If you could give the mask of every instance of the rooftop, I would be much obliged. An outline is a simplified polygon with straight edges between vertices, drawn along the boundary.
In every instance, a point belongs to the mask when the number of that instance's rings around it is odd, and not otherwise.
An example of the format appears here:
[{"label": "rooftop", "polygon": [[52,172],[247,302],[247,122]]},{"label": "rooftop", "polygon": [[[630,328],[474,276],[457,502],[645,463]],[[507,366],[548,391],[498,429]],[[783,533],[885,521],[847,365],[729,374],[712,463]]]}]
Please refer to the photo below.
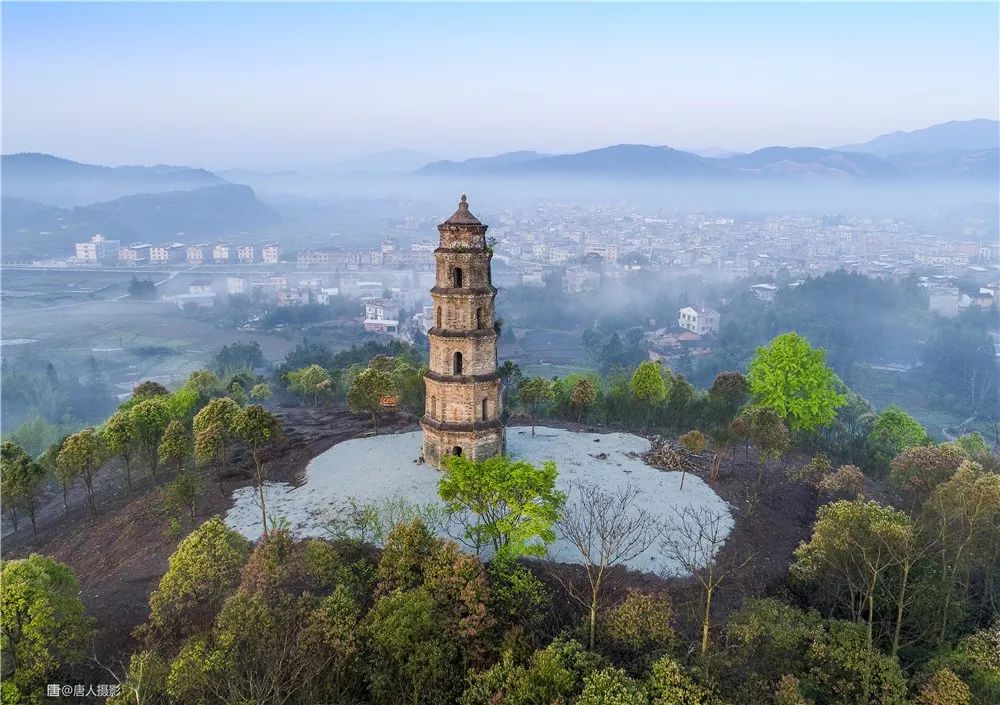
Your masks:
[{"label": "rooftop", "polygon": [[473,225],[478,226],[483,224],[469,211],[466,194],[462,194],[458,208],[442,225]]}]

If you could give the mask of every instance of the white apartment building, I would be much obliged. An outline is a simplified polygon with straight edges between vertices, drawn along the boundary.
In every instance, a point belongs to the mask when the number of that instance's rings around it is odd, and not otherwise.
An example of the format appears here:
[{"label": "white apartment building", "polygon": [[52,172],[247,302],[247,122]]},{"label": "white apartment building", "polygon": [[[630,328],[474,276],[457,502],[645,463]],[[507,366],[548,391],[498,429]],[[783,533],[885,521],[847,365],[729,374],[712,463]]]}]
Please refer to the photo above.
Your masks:
[{"label": "white apartment building", "polygon": [[230,246],[227,244],[221,243],[213,246],[212,255],[213,261],[218,264],[223,264],[228,263],[230,256]]},{"label": "white apartment building", "polygon": [[204,264],[206,244],[198,244],[196,245],[191,245],[186,247],[186,259],[189,264],[197,265]]},{"label": "white apartment building", "polygon": [[106,239],[102,234],[95,234],[88,242],[78,243],[75,244],[75,252],[76,258],[79,262],[91,264],[103,262],[118,259],[120,246],[120,241]]},{"label": "white apartment building", "polygon": [[699,335],[709,335],[719,333],[720,316],[718,312],[713,309],[701,307],[697,308],[691,307],[684,307],[679,310],[678,326]]},{"label": "white apartment building", "polygon": [[241,245],[237,247],[237,255],[238,261],[242,264],[252,264],[255,260],[255,253],[253,245]]},{"label": "white apartment building", "polygon": [[333,258],[333,253],[328,250],[304,250],[298,252],[296,256],[296,263],[298,268],[307,268],[317,266],[325,266],[330,264]]},{"label": "white apartment building", "polygon": [[151,263],[162,264],[181,261],[186,256],[186,246],[178,243],[170,243],[166,244],[150,246],[149,257]]},{"label": "white apartment building", "polygon": [[279,260],[279,252],[277,244],[269,244],[263,246],[261,251],[262,261],[266,264],[277,264]]}]

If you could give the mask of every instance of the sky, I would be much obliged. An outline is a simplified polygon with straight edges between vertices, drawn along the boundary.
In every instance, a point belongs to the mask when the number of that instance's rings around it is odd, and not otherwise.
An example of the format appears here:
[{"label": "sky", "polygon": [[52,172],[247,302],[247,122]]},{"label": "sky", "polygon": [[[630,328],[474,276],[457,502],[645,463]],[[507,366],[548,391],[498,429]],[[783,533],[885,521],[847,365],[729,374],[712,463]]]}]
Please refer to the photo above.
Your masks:
[{"label": "sky", "polygon": [[368,152],[401,147],[424,151],[437,158],[459,159],[522,149],[564,153],[620,143],[664,144],[678,148],[752,149],[775,144],[829,146],[867,140],[885,132],[916,129],[951,120],[998,117],[1000,93],[999,4],[619,4],[202,4],[198,3],[24,4],[2,3],[2,152],[38,151],[95,163],[172,163],[210,167],[287,168],[318,167]]}]

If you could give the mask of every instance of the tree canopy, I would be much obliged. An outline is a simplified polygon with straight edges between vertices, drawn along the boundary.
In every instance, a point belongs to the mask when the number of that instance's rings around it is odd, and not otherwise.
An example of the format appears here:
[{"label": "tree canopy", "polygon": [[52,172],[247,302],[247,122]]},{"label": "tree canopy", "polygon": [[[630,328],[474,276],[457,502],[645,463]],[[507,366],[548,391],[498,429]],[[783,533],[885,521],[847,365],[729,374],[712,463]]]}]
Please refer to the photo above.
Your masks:
[{"label": "tree canopy", "polygon": [[563,494],[555,489],[557,470],[554,463],[547,462],[538,467],[524,461],[514,460],[502,454],[476,462],[464,456],[449,456],[443,461],[447,472],[439,482],[439,494],[450,510],[463,516],[466,540],[478,550],[485,546],[491,547],[494,553],[502,556],[541,555],[555,537],[553,527],[565,498]]},{"label": "tree canopy", "polygon": [[846,397],[837,390],[837,376],[825,363],[825,350],[812,348],[807,341],[796,333],[785,333],[774,338],[768,346],[758,348],[750,364],[747,377],[751,393],[758,404],[774,409],[795,430],[813,430],[831,423],[835,417],[837,408],[845,403]]}]

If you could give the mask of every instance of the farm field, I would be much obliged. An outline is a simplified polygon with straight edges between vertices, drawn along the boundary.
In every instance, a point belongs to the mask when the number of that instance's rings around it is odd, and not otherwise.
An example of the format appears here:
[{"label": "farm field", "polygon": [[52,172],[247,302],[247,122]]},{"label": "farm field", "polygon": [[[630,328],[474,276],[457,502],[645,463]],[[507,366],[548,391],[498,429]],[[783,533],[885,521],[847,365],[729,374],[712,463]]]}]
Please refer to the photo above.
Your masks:
[{"label": "farm field", "polygon": [[[3,273],[4,314],[1,327],[5,356],[32,355],[58,361],[81,362],[93,355],[107,372],[113,385],[127,391],[135,380],[151,378],[166,383],[181,379],[204,364],[213,351],[227,343],[256,340],[269,361],[281,359],[295,342],[275,335],[224,329],[212,323],[186,314],[169,301],[137,301],[126,298],[128,282],[133,275],[162,281],[172,275],[168,272],[55,270],[39,271],[4,268]],[[176,274],[157,289],[161,296],[184,293],[191,280],[203,277],[194,270]]]}]

